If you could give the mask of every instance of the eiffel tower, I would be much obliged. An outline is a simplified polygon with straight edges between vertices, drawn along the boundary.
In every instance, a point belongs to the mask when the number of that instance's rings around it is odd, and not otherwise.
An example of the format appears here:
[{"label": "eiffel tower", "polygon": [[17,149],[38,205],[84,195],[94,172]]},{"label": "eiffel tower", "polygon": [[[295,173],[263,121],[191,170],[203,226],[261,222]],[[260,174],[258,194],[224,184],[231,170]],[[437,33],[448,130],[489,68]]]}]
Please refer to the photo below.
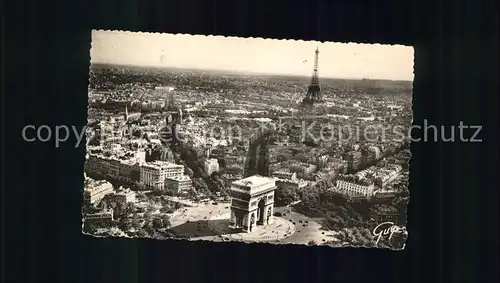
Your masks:
[{"label": "eiffel tower", "polygon": [[319,79],[318,74],[319,48],[317,48],[315,52],[315,56],[313,73],[310,85],[309,85],[307,93],[305,98],[303,99],[302,104],[304,106],[312,106],[315,104],[319,103],[323,103],[320,87]]}]

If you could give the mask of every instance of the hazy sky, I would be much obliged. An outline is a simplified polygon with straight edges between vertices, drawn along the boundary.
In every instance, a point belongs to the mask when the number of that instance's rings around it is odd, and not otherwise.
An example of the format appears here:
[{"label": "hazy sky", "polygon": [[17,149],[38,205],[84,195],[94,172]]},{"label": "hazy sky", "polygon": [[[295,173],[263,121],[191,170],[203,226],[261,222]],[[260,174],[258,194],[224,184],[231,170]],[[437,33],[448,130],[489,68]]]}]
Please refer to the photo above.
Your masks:
[{"label": "hazy sky", "polygon": [[383,45],[332,43],[325,43],[310,41],[281,40],[227,37],[220,36],[184,35],[106,31],[92,31],[91,62],[159,67],[170,67],[221,70],[229,70],[258,73],[301,75],[310,76],[313,70],[314,52],[317,46],[319,47],[319,76],[335,78],[361,78],[403,80],[413,80],[413,70],[414,52],[413,47],[397,45]]}]

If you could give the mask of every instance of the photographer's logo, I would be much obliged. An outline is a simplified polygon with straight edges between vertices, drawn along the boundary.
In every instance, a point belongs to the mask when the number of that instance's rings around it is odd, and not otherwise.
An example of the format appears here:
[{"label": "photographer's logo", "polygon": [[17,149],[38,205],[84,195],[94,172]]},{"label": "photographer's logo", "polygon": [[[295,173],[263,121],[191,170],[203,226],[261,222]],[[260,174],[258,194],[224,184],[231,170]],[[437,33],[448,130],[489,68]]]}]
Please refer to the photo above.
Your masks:
[{"label": "photographer's logo", "polygon": [[376,244],[378,244],[380,240],[383,236],[390,240],[393,238],[394,234],[398,234],[398,233],[402,234],[406,232],[400,227],[396,225],[392,222],[385,222],[378,225],[373,229],[372,233],[374,236],[376,240]]}]

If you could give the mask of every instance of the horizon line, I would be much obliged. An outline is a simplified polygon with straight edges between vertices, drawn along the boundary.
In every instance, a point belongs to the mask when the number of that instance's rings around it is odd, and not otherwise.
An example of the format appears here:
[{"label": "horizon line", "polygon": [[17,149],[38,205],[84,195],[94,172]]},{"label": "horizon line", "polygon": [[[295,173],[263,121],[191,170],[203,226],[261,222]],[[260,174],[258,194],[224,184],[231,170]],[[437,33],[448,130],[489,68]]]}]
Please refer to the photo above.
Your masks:
[{"label": "horizon line", "polygon": [[[258,72],[244,71],[240,71],[224,69],[216,69],[196,68],[194,67],[190,68],[186,67],[164,66],[153,66],[143,65],[125,64],[117,63],[95,62],[90,62],[90,68],[93,65],[104,65],[120,67],[137,67],[142,68],[165,69],[173,69],[189,71],[210,72],[217,72],[233,74],[245,74],[257,76],[259,75],[266,76],[282,76],[301,77],[310,78],[311,75],[286,74]],[[325,76],[322,78],[329,79],[336,79],[359,80],[386,81],[401,82],[412,82],[415,80],[399,79],[375,78],[353,77],[329,77]]]}]

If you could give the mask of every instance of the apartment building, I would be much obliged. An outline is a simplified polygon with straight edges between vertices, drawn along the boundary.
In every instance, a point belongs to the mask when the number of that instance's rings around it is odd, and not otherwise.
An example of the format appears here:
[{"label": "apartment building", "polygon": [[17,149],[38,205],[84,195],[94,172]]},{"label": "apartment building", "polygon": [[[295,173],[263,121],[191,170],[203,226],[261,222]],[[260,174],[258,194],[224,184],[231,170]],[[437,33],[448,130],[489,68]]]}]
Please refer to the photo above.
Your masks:
[{"label": "apartment building", "polygon": [[375,183],[378,187],[383,188],[384,188],[395,180],[401,174],[402,170],[402,166],[394,164],[391,164],[383,168],[378,168],[378,169],[375,173]]},{"label": "apartment building", "polygon": [[111,194],[114,192],[112,184],[106,181],[102,180],[100,181],[96,181],[89,184],[87,186],[84,190],[84,202],[87,204],[93,205],[97,203],[105,197],[106,195]]},{"label": "apartment building", "polygon": [[278,190],[280,189],[287,190],[296,190],[304,188],[308,185],[308,182],[303,180],[293,179],[295,180],[285,179],[277,179],[275,183]]},{"label": "apartment building", "polygon": [[184,166],[173,163],[166,161],[153,161],[155,162],[146,163],[142,165],[141,169],[140,182],[144,184],[148,188],[160,190],[164,190],[165,178],[173,178],[182,176],[184,173]]},{"label": "apartment building", "polygon": [[125,189],[121,188],[118,192],[115,193],[111,196],[115,201],[125,203],[131,202],[135,202],[136,200],[136,193],[133,191],[129,189]]},{"label": "apartment building", "polygon": [[183,176],[169,177],[165,178],[165,182],[164,186],[165,190],[168,190],[177,193],[184,191],[186,191],[192,188],[192,181],[190,177],[186,175],[181,175]]},{"label": "apartment building", "polygon": [[369,179],[361,179],[357,176],[351,175],[341,176],[337,181],[334,190],[346,196],[352,197],[357,196],[362,196],[368,198],[373,196],[375,189],[373,181]]},{"label": "apartment building", "polygon": [[359,167],[362,163],[362,153],[357,151],[350,151],[345,155],[344,159],[347,160],[347,164],[349,169],[354,170],[358,169]]},{"label": "apartment building", "polygon": [[272,173],[272,177],[279,179],[288,180],[296,180],[297,178],[297,173],[295,172],[277,171],[276,171]]}]

